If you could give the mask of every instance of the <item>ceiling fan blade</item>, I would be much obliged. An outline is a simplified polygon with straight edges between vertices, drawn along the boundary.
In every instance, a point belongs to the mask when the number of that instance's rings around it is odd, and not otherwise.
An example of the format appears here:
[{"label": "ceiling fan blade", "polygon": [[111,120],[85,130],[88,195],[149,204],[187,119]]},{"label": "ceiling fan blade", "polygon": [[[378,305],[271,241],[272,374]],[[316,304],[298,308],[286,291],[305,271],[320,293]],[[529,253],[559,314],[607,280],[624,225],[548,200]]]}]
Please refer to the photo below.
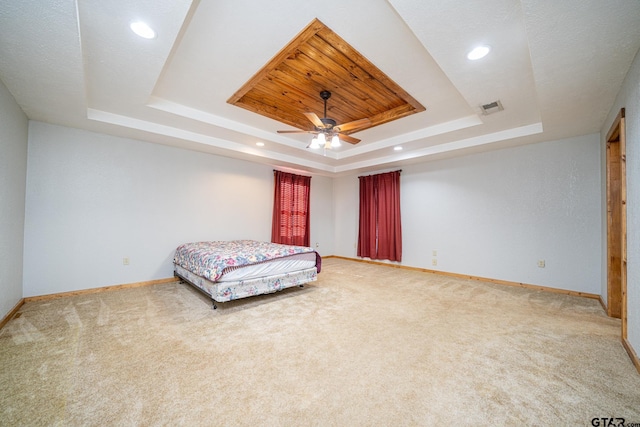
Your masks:
[{"label": "ceiling fan blade", "polygon": [[345,134],[339,133],[338,135],[340,140],[352,144],[356,144],[360,142],[360,140],[358,139]]},{"label": "ceiling fan blade", "polygon": [[296,130],[278,130],[277,133],[317,133],[316,131],[312,131]]},{"label": "ceiling fan blade", "polygon": [[365,119],[361,119],[342,124],[334,127],[334,130],[341,132],[347,131],[349,130],[358,128],[369,125],[371,124],[371,120],[368,118],[363,118]]},{"label": "ceiling fan blade", "polygon": [[318,128],[325,128],[325,125],[315,113],[311,112],[305,112],[304,115]]}]

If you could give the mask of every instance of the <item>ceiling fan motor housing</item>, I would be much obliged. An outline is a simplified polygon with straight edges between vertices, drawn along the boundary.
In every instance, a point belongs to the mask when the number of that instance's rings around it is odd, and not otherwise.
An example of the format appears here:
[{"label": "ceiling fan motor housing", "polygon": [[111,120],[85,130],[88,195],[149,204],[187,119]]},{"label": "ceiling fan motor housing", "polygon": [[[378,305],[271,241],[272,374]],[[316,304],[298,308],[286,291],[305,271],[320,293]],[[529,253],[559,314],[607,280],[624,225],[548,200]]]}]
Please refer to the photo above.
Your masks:
[{"label": "ceiling fan motor housing", "polygon": [[323,117],[325,118],[320,118],[320,120],[326,127],[326,129],[332,129],[338,123],[334,120],[329,118]]}]

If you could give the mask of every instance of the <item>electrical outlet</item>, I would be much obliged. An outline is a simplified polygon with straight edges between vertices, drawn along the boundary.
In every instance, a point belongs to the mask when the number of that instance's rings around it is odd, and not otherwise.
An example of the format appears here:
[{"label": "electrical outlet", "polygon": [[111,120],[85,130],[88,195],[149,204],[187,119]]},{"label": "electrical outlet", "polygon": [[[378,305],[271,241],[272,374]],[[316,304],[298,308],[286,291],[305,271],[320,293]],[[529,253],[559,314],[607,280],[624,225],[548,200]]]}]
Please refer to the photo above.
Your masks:
[{"label": "electrical outlet", "polygon": [[435,257],[437,256],[437,251],[435,250],[432,251],[432,256]]},{"label": "electrical outlet", "polygon": [[437,259],[432,259],[432,266],[437,266]]},{"label": "electrical outlet", "polygon": [[315,247],[318,248],[319,247],[319,243],[317,242],[316,241]]},{"label": "electrical outlet", "polygon": [[123,265],[127,266],[128,265],[130,264],[130,261],[128,257],[124,257],[126,258],[123,258]]},{"label": "electrical outlet", "polygon": [[539,268],[545,268],[546,262],[545,264],[545,260],[541,259],[540,261],[539,259],[537,264]]}]

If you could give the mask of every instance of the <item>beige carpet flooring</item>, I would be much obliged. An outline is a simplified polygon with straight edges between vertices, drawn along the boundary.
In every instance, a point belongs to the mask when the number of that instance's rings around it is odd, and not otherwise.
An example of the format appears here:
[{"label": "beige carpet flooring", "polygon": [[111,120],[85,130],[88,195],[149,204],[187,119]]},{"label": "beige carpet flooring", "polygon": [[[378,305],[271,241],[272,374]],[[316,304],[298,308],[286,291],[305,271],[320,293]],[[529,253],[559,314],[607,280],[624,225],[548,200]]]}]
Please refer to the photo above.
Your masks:
[{"label": "beige carpet flooring", "polygon": [[213,312],[208,299],[185,284],[173,283],[27,303],[0,332],[0,425],[7,426],[145,426],[168,425],[200,426],[219,425],[311,426],[494,425],[590,425],[593,417],[623,417],[629,422],[640,422],[640,377],[620,344],[620,320],[607,318],[597,301],[336,259],[325,259],[318,282],[274,294],[226,303]]}]

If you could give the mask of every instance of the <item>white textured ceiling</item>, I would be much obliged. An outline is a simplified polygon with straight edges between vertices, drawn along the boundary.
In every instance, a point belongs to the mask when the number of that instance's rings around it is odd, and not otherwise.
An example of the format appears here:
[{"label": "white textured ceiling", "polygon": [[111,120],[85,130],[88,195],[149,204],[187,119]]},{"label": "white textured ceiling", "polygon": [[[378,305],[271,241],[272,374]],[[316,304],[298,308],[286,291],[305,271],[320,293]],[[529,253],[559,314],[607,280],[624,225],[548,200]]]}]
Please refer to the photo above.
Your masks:
[{"label": "white textured ceiling", "polygon": [[[0,77],[27,115],[32,119],[329,175],[378,169],[447,156],[598,132],[640,45],[640,0],[565,0],[561,1],[513,0],[455,1],[429,0],[325,0],[321,2],[233,0],[108,0],[7,0],[0,3]],[[226,103],[230,96],[316,17],[323,22],[426,107],[426,111],[354,134],[362,143],[323,153],[306,149],[308,135],[276,134],[277,130],[291,127]],[[159,33],[156,39],[144,41],[127,28],[131,20],[144,19]],[[490,55],[474,63],[466,59],[466,53],[480,43],[492,46]],[[486,116],[481,114],[480,105],[500,99],[505,111]]]}]

